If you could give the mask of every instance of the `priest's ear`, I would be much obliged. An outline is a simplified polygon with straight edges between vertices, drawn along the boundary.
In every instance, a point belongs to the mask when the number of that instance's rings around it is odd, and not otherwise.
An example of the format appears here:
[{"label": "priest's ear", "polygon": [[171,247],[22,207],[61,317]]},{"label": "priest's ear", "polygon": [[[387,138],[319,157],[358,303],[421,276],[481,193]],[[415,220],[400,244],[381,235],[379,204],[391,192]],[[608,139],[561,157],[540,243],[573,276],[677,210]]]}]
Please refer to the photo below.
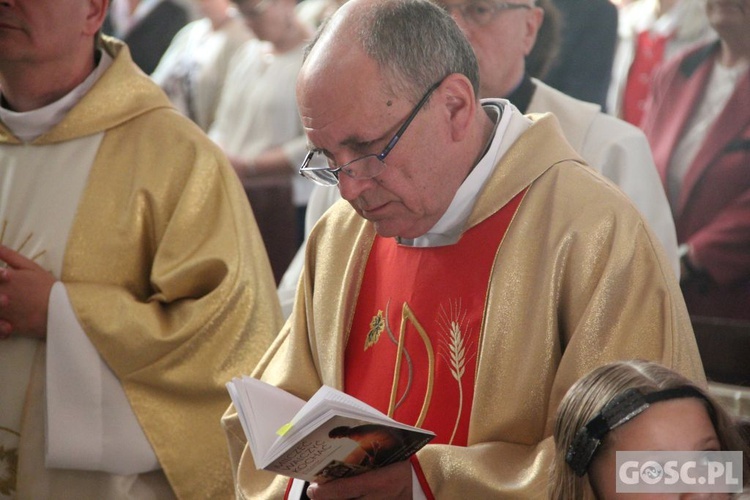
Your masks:
[{"label": "priest's ear", "polygon": [[85,0],[87,7],[85,22],[82,32],[82,35],[96,37],[98,39],[100,30],[103,24],[107,14],[109,5],[109,0]]},{"label": "priest's ear", "polygon": [[458,73],[454,73],[447,76],[441,84],[438,92],[440,97],[444,103],[446,111],[449,116],[451,127],[451,138],[455,141],[460,141],[464,138],[471,128],[472,122],[478,103],[470,80],[464,75]]}]

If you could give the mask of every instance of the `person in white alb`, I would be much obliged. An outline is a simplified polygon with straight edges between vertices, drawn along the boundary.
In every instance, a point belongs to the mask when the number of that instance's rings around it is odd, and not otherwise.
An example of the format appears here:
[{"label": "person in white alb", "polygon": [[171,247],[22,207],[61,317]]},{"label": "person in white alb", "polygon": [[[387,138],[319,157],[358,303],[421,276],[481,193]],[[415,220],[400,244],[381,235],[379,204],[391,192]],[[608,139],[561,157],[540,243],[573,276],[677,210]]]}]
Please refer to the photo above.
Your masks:
[{"label": "person in white alb", "polygon": [[231,58],[239,47],[251,38],[252,34],[242,18],[229,0],[206,0],[198,3],[203,17],[188,24],[179,31],[150,77],[163,89],[175,107],[206,131],[213,122]]},{"label": "person in white alb", "polygon": [[0,381],[0,498],[61,499],[228,498],[231,494],[231,471],[218,421],[229,400],[223,383],[258,361],[281,324],[268,257],[242,190],[223,153],[192,122],[176,113],[160,89],[135,66],[124,43],[98,35],[108,4],[107,0],[18,0],[0,3]]},{"label": "person in white alb", "polygon": [[296,17],[294,0],[240,0],[236,6],[257,38],[246,43],[238,49],[230,64],[231,68],[227,76],[214,123],[209,130],[209,135],[226,153],[239,177],[246,184],[263,182],[265,176],[280,175],[289,177],[292,190],[292,203],[296,209],[298,220],[303,220],[311,188],[296,172],[296,167],[305,155],[306,142],[294,98],[295,79],[302,63],[304,45],[312,35],[311,28]]}]

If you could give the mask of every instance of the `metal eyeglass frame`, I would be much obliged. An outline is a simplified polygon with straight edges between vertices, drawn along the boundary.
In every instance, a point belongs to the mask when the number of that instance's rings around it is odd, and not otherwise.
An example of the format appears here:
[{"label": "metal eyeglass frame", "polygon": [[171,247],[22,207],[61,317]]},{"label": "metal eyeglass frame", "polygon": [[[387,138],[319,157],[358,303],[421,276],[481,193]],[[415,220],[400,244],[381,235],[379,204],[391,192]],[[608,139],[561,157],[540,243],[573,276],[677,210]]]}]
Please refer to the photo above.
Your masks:
[{"label": "metal eyeglass frame", "polygon": [[[322,152],[318,149],[310,149],[299,168],[299,173],[306,178],[323,186],[334,186],[338,184],[340,171],[353,179],[359,180],[370,179],[380,175],[386,166],[384,160],[398,142],[420,110],[426,103],[431,95],[442,83],[444,79],[442,79],[430,87],[391,139],[380,153],[364,155],[335,168],[328,166],[309,166],[314,155]],[[366,175],[358,173],[350,167],[356,163],[370,158],[376,158],[382,165],[376,172]]]},{"label": "metal eyeglass frame", "polygon": [[[497,2],[490,0],[481,0],[479,1],[471,1],[464,3],[441,3],[440,5],[444,10],[450,14],[453,9],[458,10],[463,18],[479,26],[483,26],[487,24],[499,13],[503,11],[510,10],[524,9],[529,10],[534,7],[528,4],[509,2]],[[485,20],[479,20],[476,13],[472,14],[468,10],[475,7],[479,4],[486,4],[490,15]]]}]

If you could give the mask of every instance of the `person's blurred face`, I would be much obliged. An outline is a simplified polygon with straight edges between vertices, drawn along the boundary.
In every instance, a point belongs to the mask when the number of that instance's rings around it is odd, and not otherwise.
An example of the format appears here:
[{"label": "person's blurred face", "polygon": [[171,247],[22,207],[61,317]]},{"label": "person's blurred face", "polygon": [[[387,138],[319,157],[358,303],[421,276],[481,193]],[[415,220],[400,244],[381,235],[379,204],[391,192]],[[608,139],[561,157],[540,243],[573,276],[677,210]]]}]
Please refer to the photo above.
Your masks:
[{"label": "person's blurred face", "polygon": [[[372,179],[355,180],[342,173],[339,177],[339,187],[341,194],[361,216],[372,222],[379,235],[386,237],[399,236],[413,238],[425,234],[439,219],[447,209],[455,193],[443,172],[454,167],[446,162],[441,145],[449,142],[446,112],[442,112],[441,91],[440,87],[433,92],[429,102],[419,111],[398,143],[386,158],[384,171]],[[359,56],[339,59],[339,66],[354,68],[345,74],[308,78],[302,77],[298,86],[298,103],[303,124],[311,147],[319,149],[336,165],[341,165],[369,153],[379,153],[402,124],[415,106],[414,102],[402,96],[389,95],[383,91],[382,80],[375,62],[358,52]]]},{"label": "person's blurred face", "polygon": [[0,70],[5,63],[29,63],[37,65],[49,62],[68,61],[72,54],[80,51],[82,46],[89,46],[93,36],[99,28],[103,19],[102,8],[106,9],[106,1],[102,0],[0,0]]},{"label": "person's blurred face", "polygon": [[699,495],[692,496],[684,494],[616,494],[616,451],[721,451],[721,445],[709,415],[703,402],[694,398],[684,398],[664,401],[654,404],[637,417],[614,430],[605,437],[605,447],[598,452],[591,464],[589,471],[590,482],[598,498],[613,499],[621,498],[625,499],[712,498],[729,498],[729,494]]},{"label": "person's blurred face", "polygon": [[706,12],[710,24],[721,38],[746,38],[750,37],[750,0],[707,0],[706,5]]},{"label": "person's blurred face", "polygon": [[292,18],[294,14],[293,3],[289,0],[246,0],[238,5],[238,9],[242,14],[248,26],[258,39],[270,42],[274,44],[285,37],[290,26]]},{"label": "person's blurred face", "polygon": [[[467,37],[473,48],[478,60],[480,71],[480,98],[506,97],[520,81],[525,69],[524,59],[534,45],[536,35],[543,18],[543,9],[532,7],[531,0],[513,0],[509,2],[503,2],[496,0],[433,0],[439,5],[448,11]],[[486,13],[490,14],[478,16],[473,16],[468,13]],[[518,8],[520,4],[531,8]],[[502,8],[503,3],[509,8]]]}]

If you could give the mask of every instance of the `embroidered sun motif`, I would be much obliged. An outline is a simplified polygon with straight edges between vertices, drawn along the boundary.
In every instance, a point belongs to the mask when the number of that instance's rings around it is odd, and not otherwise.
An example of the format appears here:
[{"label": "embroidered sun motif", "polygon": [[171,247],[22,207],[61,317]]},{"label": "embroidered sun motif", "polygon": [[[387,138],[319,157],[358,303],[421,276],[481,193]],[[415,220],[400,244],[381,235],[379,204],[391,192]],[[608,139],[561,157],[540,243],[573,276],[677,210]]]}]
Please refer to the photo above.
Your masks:
[{"label": "embroidered sun motif", "polygon": [[[24,248],[30,241],[34,237],[33,233],[29,233],[23,241],[18,247],[14,249],[17,253],[23,253]],[[4,220],[1,228],[0,229],[0,245],[5,244],[4,241],[6,230],[8,226],[8,221]],[[30,257],[30,260],[35,261],[45,254],[47,250],[43,250]],[[0,267],[5,267],[8,265],[0,260]]]},{"label": "embroidered sun motif", "polygon": [[379,310],[377,314],[372,318],[370,325],[370,329],[366,337],[365,342],[364,349],[365,351],[376,344],[379,340],[381,334],[385,328],[385,322],[382,310]]}]

